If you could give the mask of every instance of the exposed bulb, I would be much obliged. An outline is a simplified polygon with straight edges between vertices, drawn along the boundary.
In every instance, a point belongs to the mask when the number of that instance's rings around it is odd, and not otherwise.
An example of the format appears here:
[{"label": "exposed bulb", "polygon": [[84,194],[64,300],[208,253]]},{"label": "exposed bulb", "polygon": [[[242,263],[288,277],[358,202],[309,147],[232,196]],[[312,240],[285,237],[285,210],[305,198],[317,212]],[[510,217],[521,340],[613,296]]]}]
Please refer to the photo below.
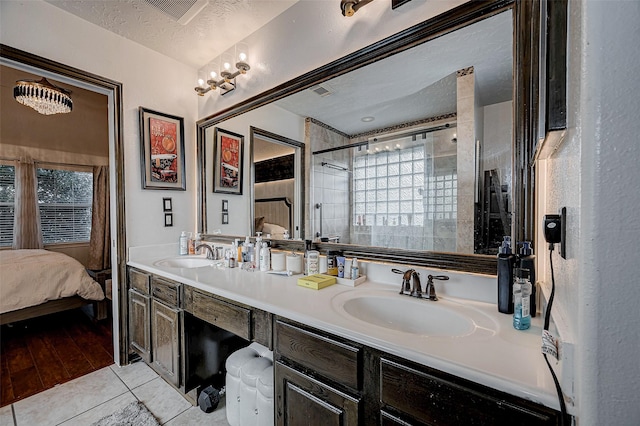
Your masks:
[{"label": "exposed bulb", "polygon": [[241,61],[245,61],[247,59],[247,55],[243,52],[242,51],[239,55],[240,62]]},{"label": "exposed bulb", "polygon": [[231,67],[229,63],[227,62],[226,61],[223,65],[224,69],[228,71],[228,69],[229,71]]},{"label": "exposed bulb", "polygon": [[211,71],[210,73],[211,79],[215,79],[217,77],[217,73],[215,71]]},{"label": "exposed bulb", "polygon": [[198,85],[201,87],[205,86],[204,85],[204,80],[202,79],[198,79]]}]

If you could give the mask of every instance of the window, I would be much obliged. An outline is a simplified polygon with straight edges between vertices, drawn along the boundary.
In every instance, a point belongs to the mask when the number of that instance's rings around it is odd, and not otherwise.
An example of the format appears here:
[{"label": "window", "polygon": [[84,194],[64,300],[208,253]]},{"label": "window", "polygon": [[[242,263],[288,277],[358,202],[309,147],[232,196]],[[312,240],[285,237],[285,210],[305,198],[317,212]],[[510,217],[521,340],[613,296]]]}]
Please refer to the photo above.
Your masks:
[{"label": "window", "polygon": [[93,176],[91,172],[85,172],[65,170],[39,168],[37,172],[38,178],[38,200],[40,209],[43,244],[50,244],[72,242],[88,242],[90,238],[93,183]]},{"label": "window", "polygon": [[4,165],[0,165],[0,247],[10,247],[12,244],[13,236],[14,214],[15,186],[15,170],[14,166]]},{"label": "window", "polygon": [[384,226],[416,226],[423,227],[432,220],[455,219],[457,207],[457,177],[455,166],[448,168],[436,167],[433,158],[427,153],[424,144],[412,147],[357,156],[354,160],[353,172],[354,214],[353,221],[355,225]]}]

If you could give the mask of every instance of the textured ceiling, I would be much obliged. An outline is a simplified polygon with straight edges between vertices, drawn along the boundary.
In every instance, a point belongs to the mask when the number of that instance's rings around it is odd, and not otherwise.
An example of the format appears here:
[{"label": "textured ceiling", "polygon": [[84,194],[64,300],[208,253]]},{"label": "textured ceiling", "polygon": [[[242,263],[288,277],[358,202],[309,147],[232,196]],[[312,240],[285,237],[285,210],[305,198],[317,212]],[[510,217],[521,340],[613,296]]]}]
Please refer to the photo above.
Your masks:
[{"label": "textured ceiling", "polygon": [[143,0],[44,0],[49,3],[96,25],[198,69],[293,5],[298,0],[210,0],[208,5],[186,25],[181,24]]},{"label": "textured ceiling", "polygon": [[[333,93],[327,96],[321,97],[309,89],[275,102],[281,107],[304,117],[312,117],[350,135],[422,119],[456,111],[456,71],[473,66],[476,84],[476,93],[482,106],[510,100],[512,96],[513,61],[512,56],[512,13],[507,11],[380,61],[335,78],[320,85]],[[366,116],[376,117],[374,121],[365,123],[360,120]]]}]

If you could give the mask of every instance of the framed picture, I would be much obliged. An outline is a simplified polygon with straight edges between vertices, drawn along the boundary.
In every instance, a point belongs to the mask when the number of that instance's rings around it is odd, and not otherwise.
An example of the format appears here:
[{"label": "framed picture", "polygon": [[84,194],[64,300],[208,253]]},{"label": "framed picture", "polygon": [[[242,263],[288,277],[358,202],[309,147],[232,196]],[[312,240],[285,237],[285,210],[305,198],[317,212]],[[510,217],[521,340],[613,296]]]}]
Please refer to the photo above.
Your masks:
[{"label": "framed picture", "polygon": [[240,135],[219,128],[215,128],[214,137],[213,162],[214,166],[214,178],[213,187],[215,192],[242,195],[243,163],[244,137]]},{"label": "framed picture", "polygon": [[184,140],[184,122],[183,118],[162,113],[139,107],[139,115],[141,150],[142,188],[147,189],[178,190],[186,190]]},{"label": "framed picture", "polygon": [[166,212],[171,212],[172,210],[172,198],[163,198],[163,211]]}]

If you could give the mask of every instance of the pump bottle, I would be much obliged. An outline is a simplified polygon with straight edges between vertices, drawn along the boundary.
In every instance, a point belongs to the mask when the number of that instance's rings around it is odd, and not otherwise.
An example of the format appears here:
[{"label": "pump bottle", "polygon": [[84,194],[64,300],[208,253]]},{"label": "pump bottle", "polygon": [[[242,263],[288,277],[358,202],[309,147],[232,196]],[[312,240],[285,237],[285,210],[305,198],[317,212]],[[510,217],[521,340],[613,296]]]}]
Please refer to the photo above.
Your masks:
[{"label": "pump bottle", "polygon": [[516,280],[513,287],[514,308],[513,319],[513,327],[518,330],[525,330],[529,329],[531,324],[530,305],[531,291],[532,287],[529,278],[529,271],[526,269],[516,268]]},{"label": "pump bottle", "polygon": [[498,297],[498,308],[499,312],[507,314],[513,314],[513,290],[514,268],[516,262],[516,258],[511,249],[511,236],[504,236],[502,244],[499,250],[497,263]]},{"label": "pump bottle", "polygon": [[532,286],[530,305],[530,312],[532,317],[536,317],[537,305],[536,277],[535,270],[535,257],[530,242],[526,241],[519,243],[521,246],[518,257],[517,267],[520,268],[529,270],[529,280]]}]

